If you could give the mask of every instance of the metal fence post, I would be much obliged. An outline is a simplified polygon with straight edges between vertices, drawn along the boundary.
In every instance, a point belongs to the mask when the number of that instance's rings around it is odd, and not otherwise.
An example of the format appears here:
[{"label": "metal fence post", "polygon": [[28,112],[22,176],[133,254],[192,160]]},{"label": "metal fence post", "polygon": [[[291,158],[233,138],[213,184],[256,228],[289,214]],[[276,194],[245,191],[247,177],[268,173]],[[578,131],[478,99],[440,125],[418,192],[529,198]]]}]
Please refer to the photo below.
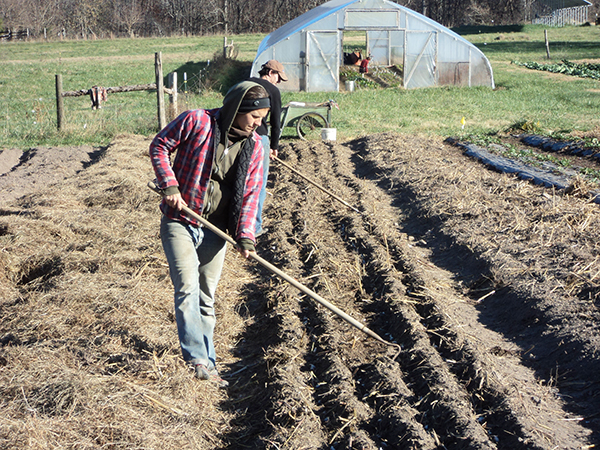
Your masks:
[{"label": "metal fence post", "polygon": [[169,83],[169,87],[171,91],[169,95],[171,114],[174,118],[178,113],[178,79],[177,72],[171,72],[168,76]]}]

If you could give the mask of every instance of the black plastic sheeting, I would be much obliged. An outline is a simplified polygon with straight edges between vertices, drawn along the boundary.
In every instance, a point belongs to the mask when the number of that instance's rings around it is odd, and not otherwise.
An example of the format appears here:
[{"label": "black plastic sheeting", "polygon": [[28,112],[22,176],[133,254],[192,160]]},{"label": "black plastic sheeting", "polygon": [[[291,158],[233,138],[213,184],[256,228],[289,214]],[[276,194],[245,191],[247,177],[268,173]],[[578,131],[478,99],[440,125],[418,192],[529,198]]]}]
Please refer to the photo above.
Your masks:
[{"label": "black plastic sheeting", "polygon": [[600,153],[590,149],[586,149],[576,142],[563,141],[559,141],[546,137],[534,135],[521,135],[519,137],[523,143],[528,144],[526,145],[537,147],[550,152],[567,152],[573,155],[585,157],[592,157],[600,160]]},{"label": "black plastic sheeting", "polygon": [[[465,155],[472,157],[491,167],[500,172],[514,174],[523,180],[530,181],[537,185],[542,185],[549,188],[554,188],[559,190],[563,190],[570,186],[572,179],[576,174],[573,170],[571,175],[560,175],[552,172],[552,169],[557,167],[548,163],[544,164],[549,169],[542,169],[530,166],[515,160],[496,155],[485,149],[469,143],[463,143],[452,138],[447,138],[446,142],[464,149]],[[595,193],[593,200],[596,203],[600,204],[600,194]]]}]

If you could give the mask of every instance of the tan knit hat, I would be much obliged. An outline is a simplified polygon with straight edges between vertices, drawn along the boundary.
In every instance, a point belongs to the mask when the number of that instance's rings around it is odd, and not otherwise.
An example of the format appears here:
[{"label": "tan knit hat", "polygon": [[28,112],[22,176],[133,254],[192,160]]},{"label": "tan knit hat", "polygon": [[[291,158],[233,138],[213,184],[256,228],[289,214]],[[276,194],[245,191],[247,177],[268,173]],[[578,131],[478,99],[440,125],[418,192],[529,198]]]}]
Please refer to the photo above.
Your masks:
[{"label": "tan knit hat", "polygon": [[272,70],[278,73],[279,76],[282,81],[287,81],[288,79],[284,71],[284,68],[282,64],[276,60],[270,60],[265,63],[262,67],[265,68]]}]

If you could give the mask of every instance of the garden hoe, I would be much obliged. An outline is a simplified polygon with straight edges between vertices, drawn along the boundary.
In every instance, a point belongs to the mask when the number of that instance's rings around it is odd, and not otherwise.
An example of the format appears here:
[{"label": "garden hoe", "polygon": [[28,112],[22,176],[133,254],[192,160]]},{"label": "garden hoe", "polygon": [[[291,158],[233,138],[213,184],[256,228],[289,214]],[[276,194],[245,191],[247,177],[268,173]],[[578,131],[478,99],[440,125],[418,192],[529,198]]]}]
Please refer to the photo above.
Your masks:
[{"label": "garden hoe", "polygon": [[[286,281],[352,325],[371,337],[388,346],[395,347],[397,351],[392,359],[393,361],[397,357],[401,350],[401,348],[398,344],[387,341],[382,338],[374,332],[326,300],[313,291],[279,269],[253,252],[251,252],[249,257],[257,262],[270,271]],[[192,210],[188,207],[183,207],[182,211],[197,221],[220,237],[234,246],[237,247],[235,240],[227,234]],[[156,185],[153,181],[149,181],[148,187],[162,196],[164,193]]]}]

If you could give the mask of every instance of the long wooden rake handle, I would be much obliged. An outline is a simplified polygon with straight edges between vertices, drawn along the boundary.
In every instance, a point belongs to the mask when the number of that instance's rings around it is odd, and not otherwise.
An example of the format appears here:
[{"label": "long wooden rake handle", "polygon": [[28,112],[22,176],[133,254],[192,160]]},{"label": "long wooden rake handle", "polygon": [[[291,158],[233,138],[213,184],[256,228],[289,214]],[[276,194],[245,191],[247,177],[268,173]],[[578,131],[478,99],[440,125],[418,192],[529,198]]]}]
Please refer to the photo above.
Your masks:
[{"label": "long wooden rake handle", "polygon": [[277,157],[271,158],[276,161],[313,185],[324,192],[340,202],[349,208],[362,215],[362,212],[356,208],[352,206],[347,202],[323,187],[314,181],[304,175],[300,172],[295,169],[294,168]]},{"label": "long wooden rake handle", "polygon": [[[401,347],[397,344],[385,340],[361,323],[320,296],[316,293],[270,263],[254,252],[250,252],[250,258],[254,260],[270,271],[283,279],[340,317],[361,331],[382,343],[388,346],[396,347],[398,351],[392,359],[394,360],[401,351]],[[237,242],[230,236],[186,206],[181,210],[220,237],[237,248]],[[150,181],[148,187],[162,196],[163,192],[158,188],[154,182]]]}]

